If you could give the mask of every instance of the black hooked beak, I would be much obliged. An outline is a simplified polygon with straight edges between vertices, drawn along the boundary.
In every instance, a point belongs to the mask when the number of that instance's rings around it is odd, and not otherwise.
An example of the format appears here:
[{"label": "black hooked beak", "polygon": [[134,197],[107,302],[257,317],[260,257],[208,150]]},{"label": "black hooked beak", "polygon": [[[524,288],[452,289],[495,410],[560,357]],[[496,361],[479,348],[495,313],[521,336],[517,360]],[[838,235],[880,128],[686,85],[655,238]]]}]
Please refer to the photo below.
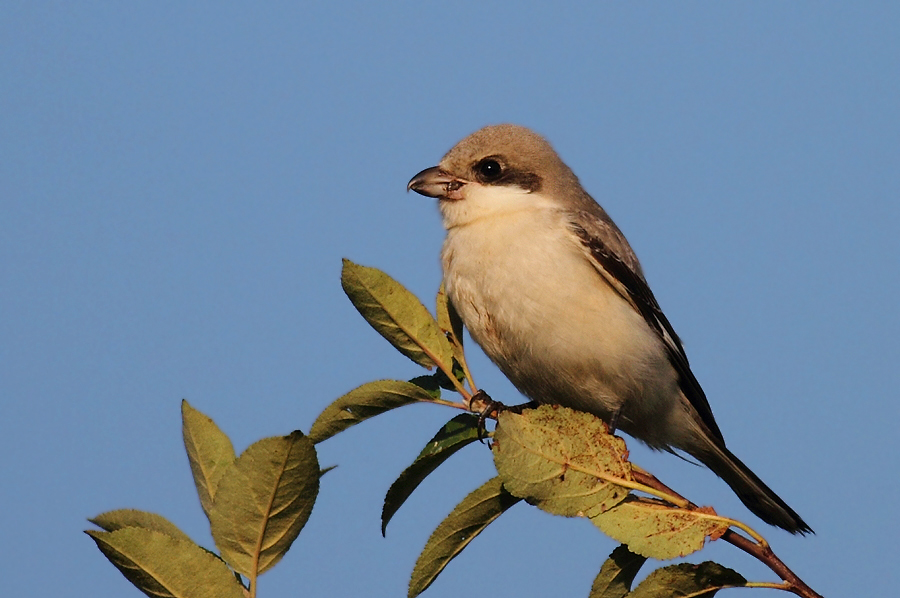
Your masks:
[{"label": "black hooked beak", "polygon": [[455,177],[435,166],[424,170],[415,175],[409,182],[407,186],[407,191],[412,190],[424,196],[449,200],[455,200],[462,199],[459,189],[467,182]]}]

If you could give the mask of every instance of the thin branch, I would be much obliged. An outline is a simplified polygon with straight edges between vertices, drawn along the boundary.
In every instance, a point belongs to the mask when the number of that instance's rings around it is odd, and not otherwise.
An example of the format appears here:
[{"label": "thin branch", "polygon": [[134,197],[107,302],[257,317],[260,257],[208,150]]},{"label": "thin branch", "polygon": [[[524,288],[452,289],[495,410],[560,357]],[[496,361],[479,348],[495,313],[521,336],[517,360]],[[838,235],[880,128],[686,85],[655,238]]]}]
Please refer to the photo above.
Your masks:
[{"label": "thin branch", "polygon": [[758,544],[730,529],[721,538],[730,543],[765,564],[783,580],[788,584],[784,589],[804,598],[824,598],[803,581],[775,555],[770,546],[765,546]]},{"label": "thin branch", "polygon": [[[772,550],[768,543],[762,538],[757,542],[745,537],[731,529],[722,534],[722,539],[752,556],[767,566],[787,584],[779,588],[805,598],[823,598],[798,577]],[[634,472],[634,478],[643,484],[685,500],[682,496],[667,486],[652,474],[642,470]],[[698,508],[692,503],[688,501],[689,508]]]}]

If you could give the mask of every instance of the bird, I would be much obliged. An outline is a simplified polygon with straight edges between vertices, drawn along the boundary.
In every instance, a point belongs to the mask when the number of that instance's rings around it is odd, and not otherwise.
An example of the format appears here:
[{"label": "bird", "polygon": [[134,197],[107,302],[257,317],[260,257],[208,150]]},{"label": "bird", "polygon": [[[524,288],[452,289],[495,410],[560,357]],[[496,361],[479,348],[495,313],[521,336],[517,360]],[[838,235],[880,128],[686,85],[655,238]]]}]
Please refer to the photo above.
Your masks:
[{"label": "bird", "polygon": [[765,522],[798,535],[813,532],[804,520],[727,448],[704,391],[692,371],[683,346],[648,285],[635,252],[609,215],[584,189],[579,180],[544,137],[521,125],[503,124],[484,127],[461,140],[434,166],[423,170],[410,179],[407,189],[437,200],[446,234],[440,255],[446,295],[474,341],[522,394],[538,404],[553,404],[591,413],[654,449],[691,455],[724,480],[748,509]]}]

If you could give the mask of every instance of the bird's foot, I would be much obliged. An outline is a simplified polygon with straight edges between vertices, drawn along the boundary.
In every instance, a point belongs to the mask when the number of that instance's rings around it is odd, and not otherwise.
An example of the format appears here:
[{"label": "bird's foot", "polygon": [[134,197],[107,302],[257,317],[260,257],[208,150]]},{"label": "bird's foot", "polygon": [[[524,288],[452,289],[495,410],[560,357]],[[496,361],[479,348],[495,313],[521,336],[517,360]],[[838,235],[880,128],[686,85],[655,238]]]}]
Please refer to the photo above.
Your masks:
[{"label": "bird's foot", "polygon": [[485,421],[490,414],[496,411],[498,415],[506,407],[501,402],[493,400],[485,391],[479,389],[472,397],[470,403],[480,402],[485,404],[485,407],[480,411],[477,422],[477,437],[479,442],[483,443],[486,436]]},{"label": "bird's foot", "polygon": [[477,424],[478,440],[483,443],[486,436],[485,421],[494,412],[498,417],[501,411],[508,411],[520,414],[526,409],[535,407],[539,404],[533,401],[519,405],[509,406],[493,399],[484,390],[478,390],[472,397],[470,404],[478,401],[484,403],[485,407],[480,411]]},{"label": "bird's foot", "polygon": [[620,407],[614,412],[613,412],[607,425],[609,434],[614,435],[617,428],[617,424],[622,411],[622,407]]}]

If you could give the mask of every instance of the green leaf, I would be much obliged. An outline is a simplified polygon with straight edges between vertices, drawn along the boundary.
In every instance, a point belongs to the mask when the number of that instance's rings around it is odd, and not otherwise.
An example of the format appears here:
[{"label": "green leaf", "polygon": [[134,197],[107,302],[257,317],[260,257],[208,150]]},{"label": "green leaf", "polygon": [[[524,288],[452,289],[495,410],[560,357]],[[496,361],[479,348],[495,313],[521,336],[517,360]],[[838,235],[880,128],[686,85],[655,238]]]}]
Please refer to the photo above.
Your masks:
[{"label": "green leaf", "polygon": [[461,349],[463,345],[463,337],[462,335],[463,325],[462,321],[457,312],[447,297],[443,283],[442,283],[437,294],[436,301],[436,311],[438,326],[444,333],[450,335],[449,341],[455,346]]},{"label": "green leaf", "polygon": [[609,434],[604,423],[593,415],[556,406],[542,406],[536,409],[528,409],[519,414],[509,411],[501,412],[494,435],[493,453],[496,467],[505,487],[509,492],[550,513],[567,516],[593,516],[613,507],[628,495],[629,488],[616,484],[615,480],[632,480],[631,465],[626,459],[627,451],[623,440]]},{"label": "green leaf", "polygon": [[121,509],[103,513],[88,521],[109,532],[130,527],[136,527],[156,531],[177,539],[192,542],[191,538],[167,519],[154,513],[131,509]]},{"label": "green leaf", "polygon": [[382,380],[364,384],[339,398],[326,408],[318,417],[310,430],[309,437],[315,443],[321,442],[352,426],[389,410],[420,401],[431,402],[434,398],[432,393],[415,383],[395,380]]},{"label": "green leaf", "polygon": [[158,531],[137,527],[127,527],[110,532],[90,530],[85,532],[94,540],[101,551],[133,585],[152,598],[244,598],[243,589],[231,571],[222,560],[189,540],[179,539]]},{"label": "green leaf", "polygon": [[358,265],[344,258],[341,281],[343,289],[353,304],[370,325],[402,353],[418,364],[429,369],[435,366],[451,371],[452,365],[452,347],[433,317],[419,300],[399,283],[378,269]]},{"label": "green leaf", "polygon": [[213,538],[224,560],[238,572],[252,579],[270,568],[281,559],[306,523],[313,507],[319,488],[320,469],[313,443],[298,430],[288,436],[266,438],[251,445],[226,471],[222,477],[209,516]]},{"label": "green leaf", "polygon": [[729,528],[728,523],[703,510],[689,510],[669,505],[656,500],[630,496],[610,510],[592,517],[592,522],[605,533],[617,541],[627,544],[631,551],[646,557],[664,560],[687,555],[702,548],[707,537],[718,538]]},{"label": "green leaf", "polygon": [[478,417],[472,414],[464,413],[455,417],[445,424],[420,453],[412,465],[405,469],[391,486],[386,495],[382,515],[382,533],[384,534],[388,523],[400,507],[424,479],[461,448],[477,440],[478,436]]},{"label": "green leaf", "polygon": [[711,561],[707,561],[698,565],[687,563],[673,565],[655,570],[630,594],[628,598],[669,598],[676,596],[695,598],[710,598],[715,595],[718,590],[731,587],[740,587],[746,585],[746,579],[736,572]]},{"label": "green leaf", "polygon": [[224,471],[234,462],[236,455],[231,441],[208,416],[193,408],[187,401],[182,400],[183,438],[195,484],[203,510],[208,516],[219,481]]},{"label": "green leaf", "polygon": [[408,594],[408,598],[414,598],[427,589],[449,562],[455,557],[484,529],[519,500],[504,490],[499,477],[495,477],[465,497],[433,532],[417,561],[412,574]]},{"label": "green leaf", "polygon": [[409,382],[419,387],[427,392],[432,399],[441,399],[441,381],[447,378],[440,370],[435,373],[433,374],[419,376],[412,378]]},{"label": "green leaf", "polygon": [[594,581],[588,598],[625,598],[630,591],[633,581],[640,569],[647,559],[630,551],[625,545],[621,545],[612,552]]},{"label": "green leaf", "polygon": [[465,363],[463,347],[463,323],[458,313],[450,301],[445,292],[444,286],[442,283],[436,298],[436,306],[437,322],[439,327],[447,336],[453,348],[453,357],[461,364]]}]

